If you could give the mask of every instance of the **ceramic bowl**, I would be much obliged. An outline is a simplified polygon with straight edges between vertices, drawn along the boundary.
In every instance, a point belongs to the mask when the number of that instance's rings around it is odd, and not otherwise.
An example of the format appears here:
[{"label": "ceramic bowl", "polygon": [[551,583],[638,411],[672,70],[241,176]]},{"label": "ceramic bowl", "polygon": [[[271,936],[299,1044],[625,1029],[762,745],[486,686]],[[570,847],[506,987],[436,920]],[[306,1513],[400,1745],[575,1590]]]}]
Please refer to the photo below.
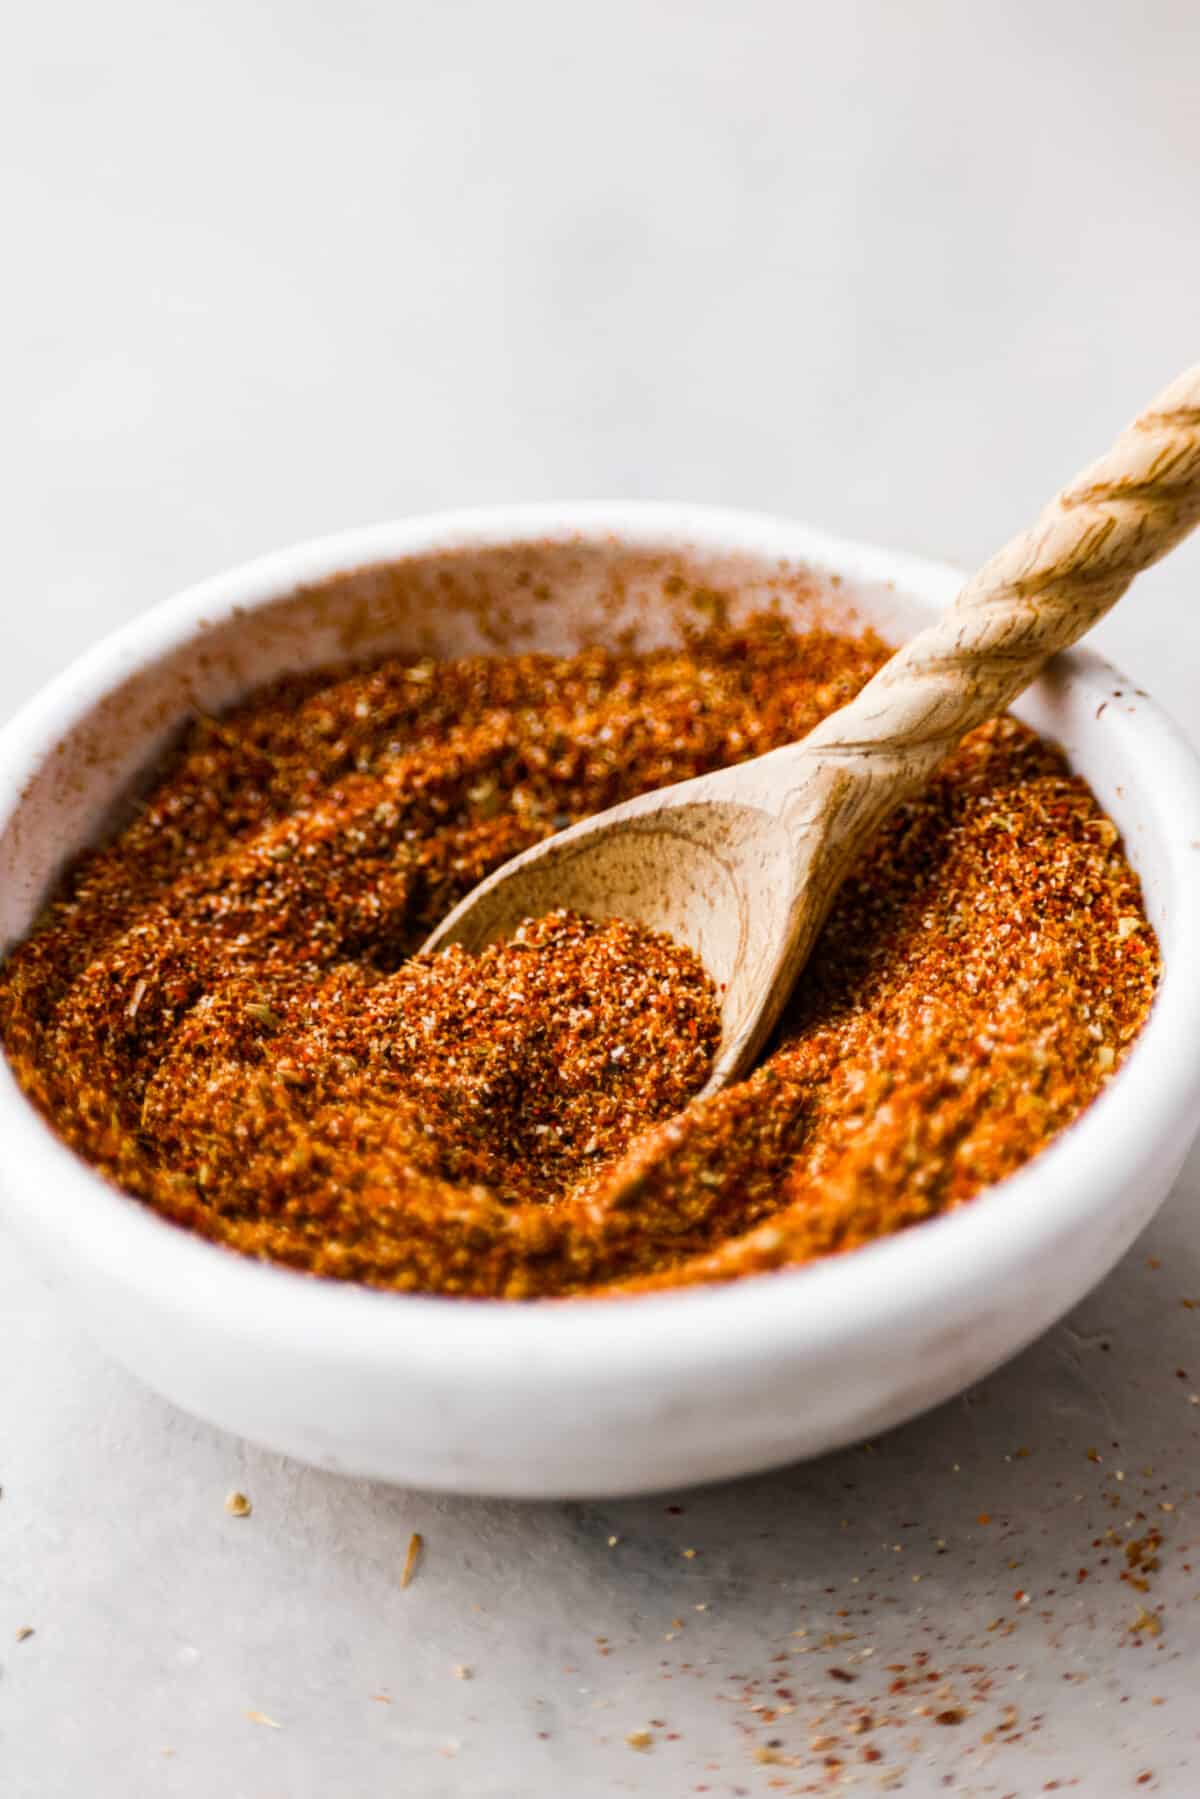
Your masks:
[{"label": "ceramic bowl", "polygon": [[[180,1231],[107,1185],[57,1141],[0,1064],[0,1199],[5,1217],[60,1289],[64,1311],[120,1362],[178,1405],[232,1432],[320,1466],[420,1486],[502,1495],[615,1495],[735,1475],[828,1450],[900,1422],[983,1376],[1062,1316],[1113,1266],[1167,1194],[1196,1129],[1200,1091],[1200,763],[1161,710],[1091,652],[1062,656],[1016,711],[1062,745],[1122,830],[1165,954],[1165,976],[1152,1017],[1122,1071],[1084,1117],[1031,1165],[955,1213],[812,1268],[660,1296],[527,1305],[385,1295],[249,1262]],[[123,799],[192,707],[219,708],[277,673],[388,650],[445,655],[531,646],[562,650],[629,631],[644,643],[672,637],[696,595],[724,588],[746,609],[772,598],[791,614],[871,622],[897,641],[953,596],[961,577],[953,569],[839,541],[793,523],[700,509],[622,504],[448,514],[320,541],[242,567],[168,601],[86,654],[0,733],[0,941],[23,937],[64,860],[118,818]]]}]

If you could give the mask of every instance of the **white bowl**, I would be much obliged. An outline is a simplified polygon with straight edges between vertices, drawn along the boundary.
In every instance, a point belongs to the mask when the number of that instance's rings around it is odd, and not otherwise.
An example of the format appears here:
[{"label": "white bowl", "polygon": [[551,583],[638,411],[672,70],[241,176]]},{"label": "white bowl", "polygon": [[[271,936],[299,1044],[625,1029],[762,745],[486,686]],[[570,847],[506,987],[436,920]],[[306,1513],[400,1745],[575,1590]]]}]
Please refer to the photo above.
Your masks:
[{"label": "white bowl", "polygon": [[[0,1198],[6,1218],[55,1277],[67,1308],[115,1358],[177,1404],[238,1434],[321,1466],[433,1488],[519,1496],[620,1494],[743,1473],[828,1450],[900,1422],[983,1376],[1058,1319],[1112,1267],[1167,1194],[1196,1129],[1200,1078],[1200,762],[1158,707],[1090,652],[1064,656],[1016,710],[1063,746],[1123,831],[1165,954],[1165,976],[1151,1019],[1122,1071],[1083,1119],[1023,1171],[955,1213],[812,1268],[660,1296],[528,1305],[386,1295],[253,1263],[184,1233],[110,1187],[56,1140],[0,1062]],[[240,568],[170,600],[85,655],[0,733],[0,941],[23,937],[64,859],[110,824],[122,795],[192,706],[219,707],[275,673],[390,648],[449,654],[509,644],[565,649],[633,625],[650,638],[667,626],[661,573],[682,558],[702,578],[736,581],[748,604],[785,584],[803,611],[831,606],[898,639],[954,595],[960,576],[950,568],[833,540],[800,525],[701,508],[584,505],[443,515],[323,540]]]}]

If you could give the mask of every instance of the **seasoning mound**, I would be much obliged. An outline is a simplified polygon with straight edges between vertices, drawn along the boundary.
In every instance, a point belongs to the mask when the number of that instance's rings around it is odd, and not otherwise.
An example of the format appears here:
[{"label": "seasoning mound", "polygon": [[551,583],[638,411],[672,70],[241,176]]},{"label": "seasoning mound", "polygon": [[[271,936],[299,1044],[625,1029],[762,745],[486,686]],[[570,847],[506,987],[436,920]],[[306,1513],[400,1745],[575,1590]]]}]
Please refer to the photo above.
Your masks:
[{"label": "seasoning mound", "polygon": [[201,1006],[174,1039],[145,1090],[141,1138],[173,1169],[204,1174],[214,1127],[236,1132],[259,1160],[238,1178],[252,1207],[256,1183],[271,1178],[261,1148],[298,1174],[300,1160],[337,1170],[338,1183],[388,1179],[386,1168],[372,1170],[373,1139],[385,1140],[419,1172],[450,1182],[485,1187],[505,1204],[559,1199],[598,1167],[624,1151],[638,1130],[681,1109],[706,1079],[720,1035],[720,1012],[711,981],[692,952],[661,935],[615,919],[603,923],[563,911],[524,924],[513,938],[472,955],[455,945],[370,982],[343,976],[273,991],[271,1005],[249,1000],[237,984],[213,1006]]},{"label": "seasoning mound", "polygon": [[796,632],[767,615],[739,628],[716,627],[671,650],[377,664],[282,680],[220,719],[198,718],[123,832],[76,863],[33,934],[0,969],[0,1033],[20,1084],[72,1148],[168,1218],[244,1253],[389,1289],[524,1298],[723,1280],[847,1249],[955,1206],[1018,1168],[1074,1120],[1110,1078],[1150,1010],[1159,954],[1116,830],[1055,749],[1009,718],[967,737],[923,795],[894,815],[842,892],[765,1063],[734,1089],[698,1100],[720,1034],[716,994],[690,951],[631,925],[554,913],[479,955],[414,953],[449,907],[510,854],[624,797],[789,743],[854,694],[887,654],[877,637]]}]

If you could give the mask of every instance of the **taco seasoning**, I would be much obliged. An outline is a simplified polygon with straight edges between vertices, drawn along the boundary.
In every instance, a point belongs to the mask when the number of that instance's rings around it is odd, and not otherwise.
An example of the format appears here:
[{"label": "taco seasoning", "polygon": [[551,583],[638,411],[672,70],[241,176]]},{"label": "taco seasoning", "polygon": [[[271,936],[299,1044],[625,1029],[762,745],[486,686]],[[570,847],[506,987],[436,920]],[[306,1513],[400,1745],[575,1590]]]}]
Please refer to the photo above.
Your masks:
[{"label": "taco seasoning", "polygon": [[1158,948],[1115,828],[1055,748],[1009,717],[972,732],[921,796],[892,817],[840,895],[771,1049],[748,1080],[699,1100],[719,1035],[718,996],[689,950],[629,924],[552,913],[482,954],[414,955],[429,930],[471,886],[515,852],[623,798],[796,740],[859,689],[888,652],[873,634],[800,633],[766,615],[736,629],[718,624],[676,649],[376,663],[281,680],[220,718],[197,717],[124,830],[76,862],[33,933],[0,970],[0,1033],[20,1085],[63,1139],[114,1183],[179,1225],[250,1256],[391,1290],[527,1299],[722,1281],[847,1250],[965,1203],[1036,1155],[1101,1093],[1147,1016],[1159,973]]}]

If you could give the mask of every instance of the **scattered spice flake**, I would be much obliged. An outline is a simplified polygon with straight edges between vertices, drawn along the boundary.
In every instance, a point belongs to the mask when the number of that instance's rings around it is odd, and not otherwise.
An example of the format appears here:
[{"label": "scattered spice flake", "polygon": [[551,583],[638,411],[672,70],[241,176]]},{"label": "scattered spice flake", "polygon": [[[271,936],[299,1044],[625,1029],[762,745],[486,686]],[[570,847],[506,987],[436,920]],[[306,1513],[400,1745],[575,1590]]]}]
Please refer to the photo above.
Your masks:
[{"label": "scattered spice flake", "polygon": [[466,1681],[473,1678],[473,1671],[471,1667],[465,1664],[458,1664],[453,1668],[454,1677],[461,1681]]},{"label": "scattered spice flake", "polygon": [[1143,1608],[1139,1608],[1138,1612],[1130,1627],[1131,1632],[1156,1636],[1160,1635],[1162,1630],[1162,1621],[1158,1615]]},{"label": "scattered spice flake", "polygon": [[19,1643],[27,1640],[32,1637],[35,1633],[34,1627],[24,1626],[17,1629],[15,1636],[15,1640]]},{"label": "scattered spice flake", "polygon": [[1151,1528],[1140,1538],[1129,1540],[1124,1547],[1124,1556],[1129,1568],[1147,1574],[1157,1572],[1160,1566],[1159,1552],[1163,1543],[1163,1536],[1157,1529]]},{"label": "scattered spice flake", "polygon": [[248,1497],[240,1491],[232,1491],[227,1496],[224,1503],[225,1511],[233,1517],[242,1518],[250,1516],[252,1512],[252,1504]]},{"label": "scattered spice flake", "polygon": [[698,1553],[696,1549],[692,1547],[681,1549],[681,1555],[686,1559],[694,1559]]},{"label": "scattered spice flake", "polygon": [[245,1714],[248,1720],[257,1725],[275,1730],[279,1730],[283,1728],[282,1724],[259,1710],[248,1710]]},{"label": "scattered spice flake", "polygon": [[934,1723],[943,1726],[958,1726],[965,1722],[967,1714],[961,1707],[949,1707],[934,1714]]},{"label": "scattered spice flake", "polygon": [[654,1739],[651,1733],[643,1728],[627,1734],[625,1740],[628,1746],[639,1752],[646,1752],[652,1747]]},{"label": "scattered spice flake", "polygon": [[424,1540],[421,1534],[414,1532],[410,1537],[400,1580],[401,1589],[407,1588],[413,1578],[424,1548]]}]

